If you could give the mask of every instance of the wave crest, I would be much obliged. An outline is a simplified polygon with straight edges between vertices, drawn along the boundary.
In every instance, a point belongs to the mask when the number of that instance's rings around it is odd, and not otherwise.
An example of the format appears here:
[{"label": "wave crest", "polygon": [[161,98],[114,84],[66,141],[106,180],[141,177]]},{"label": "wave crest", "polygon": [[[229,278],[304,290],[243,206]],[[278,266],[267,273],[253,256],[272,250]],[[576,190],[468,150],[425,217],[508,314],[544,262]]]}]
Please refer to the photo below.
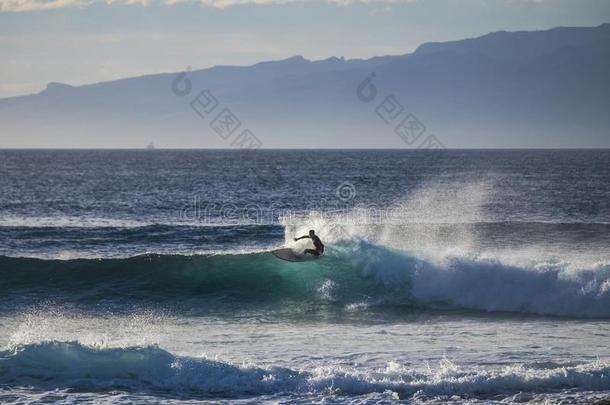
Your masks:
[{"label": "wave crest", "polygon": [[321,260],[305,263],[288,263],[277,259],[267,252],[248,254],[197,256],[146,255],[125,259],[48,260],[0,257],[0,290],[8,307],[28,304],[23,300],[33,296],[85,305],[109,301],[130,305],[136,302],[163,302],[168,305],[193,307],[192,300],[213,300],[220,305],[239,307],[262,302],[279,308],[311,302],[342,307],[392,305],[404,306],[406,311],[413,307],[513,312],[546,315],[610,318],[610,264],[603,263],[587,268],[575,268],[564,263],[506,264],[496,258],[448,256],[438,260],[410,254],[361,241],[331,245]]},{"label": "wave crest", "polygon": [[344,395],[359,395],[392,391],[402,398],[414,396],[471,395],[479,396],[501,392],[508,395],[520,392],[543,392],[572,388],[590,391],[610,390],[610,364],[603,362],[563,365],[520,364],[499,368],[461,367],[445,359],[436,367],[422,371],[391,362],[386,367],[373,369],[326,366],[295,370],[281,367],[259,367],[252,365],[238,365],[202,358],[177,356],[156,346],[98,349],[81,345],[76,342],[41,342],[11,349],[0,353],[0,385],[27,386],[46,389],[65,388],[80,390],[126,390],[130,392],[164,392],[170,395],[205,397],[240,397],[288,392],[305,394],[314,393],[328,393]]}]

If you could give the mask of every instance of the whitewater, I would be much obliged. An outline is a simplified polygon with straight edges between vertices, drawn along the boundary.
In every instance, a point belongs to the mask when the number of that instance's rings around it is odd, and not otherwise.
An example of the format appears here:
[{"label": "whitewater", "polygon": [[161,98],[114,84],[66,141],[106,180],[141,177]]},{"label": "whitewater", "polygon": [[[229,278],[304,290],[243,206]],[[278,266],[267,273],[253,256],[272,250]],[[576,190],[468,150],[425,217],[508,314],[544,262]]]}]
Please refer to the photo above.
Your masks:
[{"label": "whitewater", "polygon": [[[457,404],[522,403],[599,403],[610,398],[610,173],[610,153],[603,151],[448,151],[440,157],[414,151],[263,151],[247,158],[235,151],[122,151],[1,151],[0,175],[11,180],[0,185],[0,403],[134,403],[193,403],[227,401],[250,403],[453,403]],[[307,241],[292,242],[313,228],[326,245],[325,256],[314,262],[290,263],[276,259],[269,251],[284,245],[304,250]],[[263,170],[272,160],[285,175],[274,184],[259,185],[247,175],[253,167]],[[299,166],[302,159],[317,161],[313,168]],[[338,187],[350,186],[347,200]]]}]

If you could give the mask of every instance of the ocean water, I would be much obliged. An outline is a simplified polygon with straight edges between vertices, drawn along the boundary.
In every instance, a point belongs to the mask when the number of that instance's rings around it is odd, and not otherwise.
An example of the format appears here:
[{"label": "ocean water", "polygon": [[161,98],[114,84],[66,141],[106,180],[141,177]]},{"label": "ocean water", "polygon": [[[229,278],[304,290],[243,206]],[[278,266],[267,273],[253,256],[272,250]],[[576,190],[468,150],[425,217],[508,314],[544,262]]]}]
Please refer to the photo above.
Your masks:
[{"label": "ocean water", "polygon": [[[214,403],[225,401],[248,403],[411,403],[415,404],[600,403],[610,397],[610,150],[283,151],[36,151],[0,150],[0,403]],[[308,241],[291,242],[313,228],[327,246],[325,256],[314,262],[290,263],[275,258],[269,251],[282,246],[305,249]]]}]

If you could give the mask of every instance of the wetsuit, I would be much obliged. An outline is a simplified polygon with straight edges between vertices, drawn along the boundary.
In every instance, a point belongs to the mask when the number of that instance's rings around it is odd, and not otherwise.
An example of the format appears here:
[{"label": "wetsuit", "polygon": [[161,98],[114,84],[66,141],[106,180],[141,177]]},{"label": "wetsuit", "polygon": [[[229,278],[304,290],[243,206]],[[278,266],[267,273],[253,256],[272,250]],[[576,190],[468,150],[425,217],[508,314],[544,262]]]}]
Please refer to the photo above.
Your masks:
[{"label": "wetsuit", "polygon": [[313,243],[316,249],[305,249],[304,253],[308,254],[306,253],[312,254],[318,256],[324,253],[324,246],[323,244],[317,235],[313,235],[315,236],[311,237]]}]

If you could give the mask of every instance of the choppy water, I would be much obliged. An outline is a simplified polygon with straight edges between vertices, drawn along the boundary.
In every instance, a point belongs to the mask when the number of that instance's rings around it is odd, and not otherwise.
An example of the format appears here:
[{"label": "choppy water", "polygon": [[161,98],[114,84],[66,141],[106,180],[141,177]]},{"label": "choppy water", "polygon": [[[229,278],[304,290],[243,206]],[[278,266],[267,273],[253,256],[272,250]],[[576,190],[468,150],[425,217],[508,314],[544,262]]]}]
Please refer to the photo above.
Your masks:
[{"label": "choppy water", "polygon": [[[168,402],[235,400],[246,402],[351,402],[476,403],[547,402],[590,403],[610,397],[610,151],[514,151],[0,151],[0,402]],[[274,258],[268,251],[284,245],[305,248],[290,241],[313,227],[327,246],[325,256],[316,262],[288,263]]]}]

